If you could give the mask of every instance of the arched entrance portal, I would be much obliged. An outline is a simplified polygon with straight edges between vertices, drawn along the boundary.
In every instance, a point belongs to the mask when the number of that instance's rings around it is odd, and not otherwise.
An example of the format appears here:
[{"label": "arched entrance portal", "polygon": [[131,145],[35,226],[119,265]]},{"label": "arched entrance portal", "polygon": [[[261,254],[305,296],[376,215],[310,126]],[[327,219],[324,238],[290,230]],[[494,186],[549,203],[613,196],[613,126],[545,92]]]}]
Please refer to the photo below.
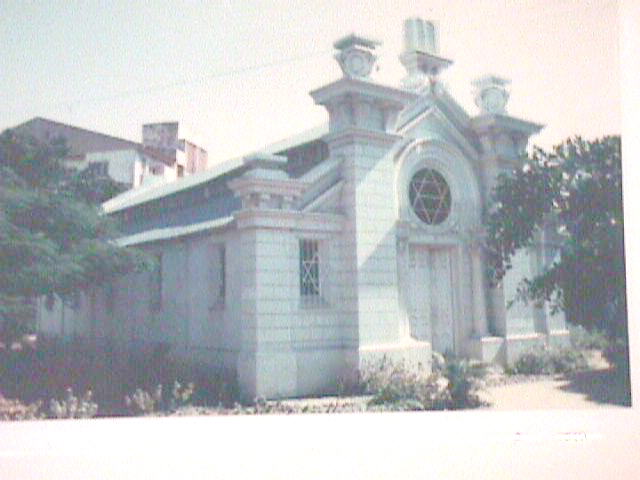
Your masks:
[{"label": "arched entrance portal", "polygon": [[402,247],[398,253],[399,275],[407,275],[399,280],[399,286],[403,291],[401,302],[406,313],[404,331],[417,340],[430,342],[433,350],[442,353],[465,354],[474,316],[475,295],[484,295],[483,291],[472,288],[473,279],[481,265],[472,266],[469,242],[470,234],[479,224],[481,208],[480,191],[470,160],[450,144],[434,139],[422,139],[410,144],[398,157],[397,183],[398,193],[398,234]]}]

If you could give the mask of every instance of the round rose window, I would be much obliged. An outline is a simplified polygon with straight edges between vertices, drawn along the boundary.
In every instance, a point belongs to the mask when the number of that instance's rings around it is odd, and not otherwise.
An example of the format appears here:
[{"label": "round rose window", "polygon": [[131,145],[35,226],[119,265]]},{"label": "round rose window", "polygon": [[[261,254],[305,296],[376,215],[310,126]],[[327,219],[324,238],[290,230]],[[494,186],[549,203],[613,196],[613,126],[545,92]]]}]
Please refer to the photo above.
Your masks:
[{"label": "round rose window", "polygon": [[431,225],[436,225],[441,223],[448,217],[451,207],[451,194],[450,189],[446,181],[442,175],[433,169],[422,169],[415,174],[411,180],[409,187],[409,198],[411,206],[416,215],[425,223]]}]

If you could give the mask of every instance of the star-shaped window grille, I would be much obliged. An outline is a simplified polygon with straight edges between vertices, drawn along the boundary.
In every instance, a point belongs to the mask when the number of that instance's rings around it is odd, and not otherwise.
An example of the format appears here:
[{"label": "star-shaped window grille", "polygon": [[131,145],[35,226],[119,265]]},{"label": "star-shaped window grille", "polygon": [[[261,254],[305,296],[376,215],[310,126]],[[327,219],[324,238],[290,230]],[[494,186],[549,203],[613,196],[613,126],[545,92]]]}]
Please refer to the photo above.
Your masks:
[{"label": "star-shaped window grille", "polygon": [[418,217],[424,222],[430,225],[436,225],[441,223],[448,217],[451,207],[451,194],[450,189],[446,181],[442,175],[433,169],[422,169],[415,174],[412,179],[409,186],[409,197],[412,208]]}]

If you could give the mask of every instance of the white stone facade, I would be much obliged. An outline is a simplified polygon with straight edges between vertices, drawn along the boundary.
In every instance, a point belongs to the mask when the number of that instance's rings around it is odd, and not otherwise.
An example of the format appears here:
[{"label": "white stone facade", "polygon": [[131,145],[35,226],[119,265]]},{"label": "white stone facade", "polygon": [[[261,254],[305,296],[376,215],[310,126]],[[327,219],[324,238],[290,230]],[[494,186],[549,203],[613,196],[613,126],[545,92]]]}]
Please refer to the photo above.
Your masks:
[{"label": "white stone facade", "polygon": [[[254,155],[140,194],[126,194],[105,204],[106,212],[122,220],[127,236],[120,242],[145,248],[161,257],[159,271],[126,277],[107,289],[89,293],[63,330],[58,306],[40,316],[41,332],[116,337],[124,344],[167,343],[173,356],[233,372],[245,396],[288,397],[336,392],[340,384],[351,381],[366,364],[384,356],[430,367],[432,350],[503,363],[512,362],[526,347],[547,342],[564,342],[568,338],[563,317],[532,306],[507,307],[518,281],[552,258],[549,248],[541,243],[519,256],[502,284],[492,289],[486,284],[481,234],[492,186],[500,172],[518,165],[529,139],[541,126],[508,116],[504,110],[508,96],[503,79],[476,84],[494,93],[477,95],[482,114],[472,118],[459,107],[437,80],[438,73],[452,62],[437,56],[437,30],[429,23],[414,18],[408,23],[407,50],[401,56],[409,74],[401,89],[380,85],[368,78],[375,61],[376,42],[352,35],[335,43],[343,77],[311,93],[313,100],[328,110],[330,126],[276,151]],[[417,49],[423,40],[429,49]]]}]

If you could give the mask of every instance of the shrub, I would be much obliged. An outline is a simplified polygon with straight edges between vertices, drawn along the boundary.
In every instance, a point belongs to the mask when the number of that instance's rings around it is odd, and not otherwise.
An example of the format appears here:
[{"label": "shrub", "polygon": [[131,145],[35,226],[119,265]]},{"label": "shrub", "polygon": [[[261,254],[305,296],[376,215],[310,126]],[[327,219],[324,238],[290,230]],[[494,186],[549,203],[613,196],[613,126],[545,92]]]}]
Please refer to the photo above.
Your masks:
[{"label": "shrub", "polygon": [[444,368],[442,372],[448,380],[448,386],[452,403],[451,408],[457,409],[475,407],[479,406],[481,402],[477,394],[480,388],[482,379],[486,374],[486,366],[480,363],[475,363],[465,359],[461,359],[454,356],[445,356]]},{"label": "shrub", "polygon": [[568,373],[586,369],[588,366],[587,360],[583,352],[572,348],[557,348],[544,346],[543,348],[537,348],[523,354],[519,357],[508,371],[513,374],[532,375],[548,375],[560,373]]},{"label": "shrub", "polygon": [[623,340],[619,339],[611,344],[602,352],[607,360],[617,371],[629,373],[629,352],[627,343]]},{"label": "shrub", "polygon": [[191,406],[191,399],[194,393],[195,387],[192,382],[183,387],[180,382],[175,381],[169,394],[162,394],[167,391],[163,388],[162,384],[158,384],[153,392],[149,392],[141,388],[137,388],[134,393],[125,397],[125,404],[129,408],[130,412],[136,415],[150,415],[160,413],[172,413],[181,408]]},{"label": "shrub", "polygon": [[60,419],[64,418],[69,419],[92,418],[97,414],[98,409],[98,405],[92,401],[92,393],[89,389],[83,396],[79,398],[74,395],[72,388],[66,389],[66,398],[62,400],[51,399],[49,407],[50,411],[52,417]]},{"label": "shrub", "polygon": [[393,363],[385,356],[379,364],[369,368],[362,374],[365,390],[373,395],[369,405],[379,406],[386,410],[434,410],[471,408],[479,406],[481,403],[477,393],[481,386],[480,380],[484,374],[484,369],[480,366],[455,357],[444,357],[434,354],[433,372],[429,373],[422,368],[407,368],[403,362]]},{"label": "shrub", "polygon": [[37,402],[26,405],[17,400],[6,399],[0,395],[0,420],[6,421],[7,420],[28,420],[41,419],[45,415],[41,412],[42,402]]},{"label": "shrub", "polygon": [[138,388],[130,395],[125,396],[125,404],[132,414],[137,415],[150,415],[156,413],[162,400],[162,385],[158,385],[154,391],[150,393],[145,390]]},{"label": "shrub", "polygon": [[569,326],[571,344],[575,349],[582,350],[599,350],[606,351],[610,346],[611,342],[604,332],[595,328],[588,330],[584,327],[580,325],[570,325]]},{"label": "shrub", "polygon": [[556,349],[551,351],[551,360],[553,367],[555,373],[568,373],[585,370],[588,368],[588,362],[585,354],[581,351],[569,348],[565,348],[563,349]]}]

